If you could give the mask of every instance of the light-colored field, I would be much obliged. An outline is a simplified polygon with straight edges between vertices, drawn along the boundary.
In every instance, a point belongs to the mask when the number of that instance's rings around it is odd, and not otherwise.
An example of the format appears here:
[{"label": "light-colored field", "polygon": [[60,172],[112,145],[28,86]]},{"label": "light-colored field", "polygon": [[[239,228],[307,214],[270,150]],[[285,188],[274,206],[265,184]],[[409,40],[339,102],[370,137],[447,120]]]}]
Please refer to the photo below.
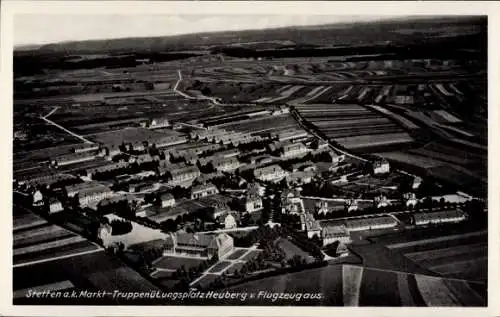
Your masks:
[{"label": "light-colored field", "polygon": [[394,161],[413,165],[425,168],[429,168],[438,167],[444,163],[437,160],[407,153],[394,151],[395,152],[383,152],[375,153],[376,155],[390,160],[394,160]]},{"label": "light-colored field", "polygon": [[342,284],[343,288],[342,290],[343,296],[344,306],[359,306],[359,301],[361,285],[363,274],[363,267],[344,265],[342,268]]},{"label": "light-colored field", "polygon": [[21,255],[34,252],[38,252],[43,250],[55,248],[60,247],[65,245],[79,242],[83,241],[87,241],[85,239],[80,236],[72,236],[74,237],[69,237],[67,238],[36,245],[20,248],[14,249],[13,254],[15,256]]},{"label": "light-colored field", "polygon": [[441,118],[446,121],[453,123],[462,122],[460,119],[449,113],[445,110],[434,110],[436,111],[432,111],[436,114]]},{"label": "light-colored field", "polygon": [[416,305],[416,304],[411,293],[410,288],[408,281],[408,275],[404,273],[398,273],[397,275],[397,279],[399,295],[401,300],[401,306],[406,307],[411,307]]},{"label": "light-colored field", "polygon": [[423,239],[409,242],[399,243],[389,245],[385,246],[390,249],[395,249],[415,246],[429,244],[429,243],[440,242],[451,241],[456,239],[483,236],[487,234],[487,232],[485,231],[478,231],[476,232],[466,233],[464,234],[452,235],[441,237],[427,239]]},{"label": "light-colored field", "polygon": [[353,149],[367,147],[379,146],[395,144],[404,143],[410,143],[414,141],[405,131],[400,133],[391,133],[375,135],[365,135],[349,137],[339,138],[334,140],[339,143],[348,148]]},{"label": "light-colored field", "polygon": [[482,252],[487,253],[486,247],[484,243],[479,243],[475,244],[471,244],[445,248],[435,249],[423,251],[407,253],[404,255],[414,261],[420,262],[423,261],[429,261],[436,260],[442,258],[451,257],[459,255],[474,253],[478,251]]},{"label": "light-colored field", "polygon": [[449,290],[442,279],[438,278],[421,275],[415,275],[416,282],[421,295],[428,307],[445,307],[456,306],[461,305],[457,299]]},{"label": "light-colored field", "polygon": [[409,129],[418,129],[419,127],[415,124],[409,120],[405,118],[386,109],[376,105],[371,105],[370,107],[379,111],[396,120]]}]

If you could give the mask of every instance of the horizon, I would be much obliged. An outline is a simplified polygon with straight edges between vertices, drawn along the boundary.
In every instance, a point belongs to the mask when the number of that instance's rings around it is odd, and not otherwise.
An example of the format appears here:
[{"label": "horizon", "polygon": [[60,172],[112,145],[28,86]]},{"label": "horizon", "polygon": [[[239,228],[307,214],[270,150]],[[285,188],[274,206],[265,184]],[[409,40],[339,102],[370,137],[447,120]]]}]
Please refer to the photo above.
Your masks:
[{"label": "horizon", "polygon": [[39,46],[72,42],[127,39],[132,38],[167,37],[193,34],[274,29],[290,27],[310,27],[327,25],[383,21],[398,18],[410,18],[410,16],[368,15],[308,15],[219,15],[203,15],[199,14],[189,15],[136,15],[132,16],[115,14],[111,15],[59,15],[55,14],[39,15],[25,14],[16,16],[14,20],[14,49],[30,46]]}]

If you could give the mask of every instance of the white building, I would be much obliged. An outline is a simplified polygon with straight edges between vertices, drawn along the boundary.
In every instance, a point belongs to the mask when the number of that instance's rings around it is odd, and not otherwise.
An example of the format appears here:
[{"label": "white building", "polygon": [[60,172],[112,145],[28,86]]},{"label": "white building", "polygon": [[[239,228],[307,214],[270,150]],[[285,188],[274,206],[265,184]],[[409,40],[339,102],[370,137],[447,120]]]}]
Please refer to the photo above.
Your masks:
[{"label": "white building", "polygon": [[191,199],[196,199],[209,196],[212,195],[218,194],[219,192],[216,186],[212,184],[208,183],[210,184],[200,185],[196,186],[192,188],[191,193]]},{"label": "white building", "polygon": [[418,200],[417,201],[415,193],[405,193],[403,196],[404,202],[407,207],[411,206],[409,205],[415,206],[417,204]]},{"label": "white building", "polygon": [[330,226],[323,228],[321,233],[321,237],[323,241],[323,245],[327,245],[333,243],[337,241],[344,244],[348,244],[352,242],[351,239],[349,232],[346,227],[344,225],[340,226]]},{"label": "white building", "polygon": [[256,179],[263,181],[271,181],[273,182],[278,181],[282,179],[288,175],[288,172],[284,171],[279,165],[273,165],[265,167],[261,168],[258,168],[254,170],[254,175]]},{"label": "white building", "polygon": [[251,193],[252,194],[247,194],[244,200],[244,208],[246,212],[251,213],[261,210],[263,207],[263,203],[261,197],[255,194]]},{"label": "white building", "polygon": [[376,197],[375,197],[373,201],[375,207],[378,208],[382,208],[388,206],[390,203],[385,195],[381,195]]},{"label": "white building", "polygon": [[354,231],[362,231],[369,230],[384,229],[393,228],[397,226],[398,224],[396,220],[390,216],[382,216],[378,217],[373,217],[356,219],[352,219],[346,220],[346,227],[349,232]]},{"label": "white building", "polygon": [[58,212],[63,211],[63,207],[61,203],[58,199],[54,198],[50,198],[49,203],[49,214],[57,213]]},{"label": "white building", "polygon": [[420,177],[416,176],[415,176],[413,180],[412,187],[412,189],[418,189],[422,182],[422,179]]},{"label": "white building", "polygon": [[358,200],[354,199],[347,199],[345,202],[345,209],[349,212],[358,210]]},{"label": "white building", "polygon": [[227,213],[227,214],[221,216],[221,221],[224,225],[224,228],[227,229],[232,229],[237,227],[236,219],[235,218],[231,213]]},{"label": "white building", "polygon": [[34,192],[33,197],[33,206],[39,206],[43,205],[43,197],[42,193],[38,190]]},{"label": "white building", "polygon": [[313,238],[315,235],[319,237],[321,236],[321,232],[322,228],[319,222],[315,220],[314,216],[312,214],[308,213],[301,213],[300,216],[301,226],[301,230],[306,232],[308,237],[309,238]]},{"label": "white building", "polygon": [[319,214],[325,214],[325,215],[329,213],[330,211],[328,207],[328,205],[327,201],[320,200],[318,201],[317,201],[315,205],[315,209],[318,215]]},{"label": "white building", "polygon": [[373,173],[376,174],[382,174],[390,172],[390,166],[388,161],[386,160],[380,160],[372,163]]},{"label": "white building", "polygon": [[221,233],[216,235],[211,235],[183,233],[176,233],[169,236],[166,241],[166,246],[163,254],[167,256],[174,256],[191,257],[201,259],[209,259],[216,255],[221,260],[234,251],[234,239],[225,233]]},{"label": "white building", "polygon": [[211,163],[213,168],[218,171],[224,172],[228,172],[236,170],[240,165],[240,163],[236,157],[228,157],[226,158],[215,158]]},{"label": "white building", "polygon": [[114,195],[113,191],[108,188],[105,186],[103,187],[91,188],[83,190],[78,193],[78,197],[80,205],[81,206],[88,206],[88,205],[93,203],[97,203],[104,199],[111,197]]},{"label": "white building", "polygon": [[305,145],[300,142],[297,143],[285,144],[281,149],[280,157],[285,158],[289,158],[300,157],[305,155],[310,152],[309,151],[309,150]]},{"label": "white building", "polygon": [[175,206],[175,199],[173,195],[169,193],[165,193],[160,196],[161,207],[171,207]]},{"label": "white building", "polygon": [[417,225],[439,224],[442,223],[451,223],[460,222],[466,219],[465,213],[460,210],[447,210],[443,211],[431,212],[413,214],[414,224]]}]

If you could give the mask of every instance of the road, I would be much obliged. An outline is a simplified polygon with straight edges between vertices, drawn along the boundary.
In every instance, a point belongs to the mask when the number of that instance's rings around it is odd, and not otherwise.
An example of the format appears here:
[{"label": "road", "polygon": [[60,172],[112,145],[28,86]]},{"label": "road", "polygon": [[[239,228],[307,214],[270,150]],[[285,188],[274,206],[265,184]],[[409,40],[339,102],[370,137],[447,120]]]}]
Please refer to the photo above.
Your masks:
[{"label": "road", "polygon": [[54,107],[54,109],[46,115],[45,114],[44,118],[47,118],[51,115],[56,111],[57,111],[58,108],[59,110],[59,106],[55,106],[57,107]]},{"label": "road", "polygon": [[61,259],[73,257],[81,255],[93,253],[98,252],[102,252],[104,248],[100,247],[97,249],[89,250],[77,253],[74,253],[45,259],[28,262],[13,265],[13,268],[26,266],[41,263],[55,261]]},{"label": "road", "polygon": [[84,137],[73,132],[50,120],[43,116],[39,117],[48,123],[64,131],[81,140],[86,143],[90,144],[94,144],[95,143],[85,138]]},{"label": "road", "polygon": [[213,105],[222,106],[227,106],[226,104],[220,103],[215,97],[203,96],[205,95],[200,96],[196,96],[196,97],[188,95],[178,89],[178,87],[183,79],[182,75],[181,70],[177,70],[178,74],[178,79],[174,87],[173,86],[173,91],[182,96],[188,99],[205,100],[209,100]]}]

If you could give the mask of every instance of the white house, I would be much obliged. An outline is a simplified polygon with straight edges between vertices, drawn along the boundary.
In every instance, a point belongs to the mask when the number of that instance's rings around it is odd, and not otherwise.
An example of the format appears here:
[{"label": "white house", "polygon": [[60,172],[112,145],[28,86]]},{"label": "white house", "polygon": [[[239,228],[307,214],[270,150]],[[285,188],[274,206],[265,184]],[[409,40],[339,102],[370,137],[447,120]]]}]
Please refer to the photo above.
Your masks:
[{"label": "white house", "polygon": [[280,156],[283,158],[291,158],[298,157],[306,155],[309,151],[309,149],[303,144],[299,142],[297,143],[286,144],[282,147]]},{"label": "white house", "polygon": [[341,243],[347,244],[351,243],[351,238],[349,232],[346,227],[343,225],[341,226],[328,226],[322,229],[321,236],[321,237],[323,241],[323,245],[327,245],[336,242],[334,241],[338,241]]},{"label": "white house", "polygon": [[390,166],[388,161],[383,159],[383,160],[373,162],[372,165],[374,175],[375,174],[381,174],[388,173],[390,170]]},{"label": "white house", "polygon": [[173,195],[169,193],[165,193],[160,196],[161,207],[171,207],[175,206],[175,199]]},{"label": "white house", "polygon": [[412,189],[418,189],[422,182],[422,179],[420,177],[416,176],[417,177],[414,177],[412,185]]},{"label": "white house", "polygon": [[405,193],[403,196],[404,201],[406,206],[409,207],[410,205],[415,206],[417,204],[418,200],[417,201],[415,193]]},{"label": "white house", "polygon": [[43,205],[43,197],[42,193],[38,190],[33,194],[33,206],[39,206]]},{"label": "white house", "polygon": [[210,184],[196,186],[192,188],[191,193],[191,199],[196,199],[200,198],[205,197],[219,193],[218,189],[215,185],[208,183]]},{"label": "white house", "polygon": [[355,199],[347,199],[345,202],[345,207],[348,212],[354,211],[358,210],[358,201]]},{"label": "white house", "polygon": [[376,208],[382,208],[388,206],[390,203],[385,195],[382,195],[375,197],[373,201]]},{"label": "white house", "polygon": [[254,212],[262,209],[263,208],[263,204],[262,200],[260,196],[254,193],[251,193],[246,195],[245,200],[245,211],[249,213],[253,213]]},{"label": "white house", "polygon": [[231,213],[227,213],[227,214],[221,216],[221,221],[224,225],[224,228],[227,229],[232,229],[237,227],[236,219],[235,218]]},{"label": "white house", "polygon": [[279,165],[271,165],[269,166],[255,169],[254,171],[254,175],[256,179],[263,181],[278,181],[287,176],[288,174],[287,172],[282,169]]},{"label": "white house", "polygon": [[301,213],[300,216],[301,225],[301,229],[307,233],[308,238],[313,238],[316,234],[319,238],[320,237],[322,228],[321,227],[320,223],[316,220],[315,219],[313,215],[309,213]]},{"label": "white house", "polygon": [[56,213],[62,211],[63,211],[63,207],[61,203],[58,199],[52,197],[49,201],[49,213],[51,214]]}]

